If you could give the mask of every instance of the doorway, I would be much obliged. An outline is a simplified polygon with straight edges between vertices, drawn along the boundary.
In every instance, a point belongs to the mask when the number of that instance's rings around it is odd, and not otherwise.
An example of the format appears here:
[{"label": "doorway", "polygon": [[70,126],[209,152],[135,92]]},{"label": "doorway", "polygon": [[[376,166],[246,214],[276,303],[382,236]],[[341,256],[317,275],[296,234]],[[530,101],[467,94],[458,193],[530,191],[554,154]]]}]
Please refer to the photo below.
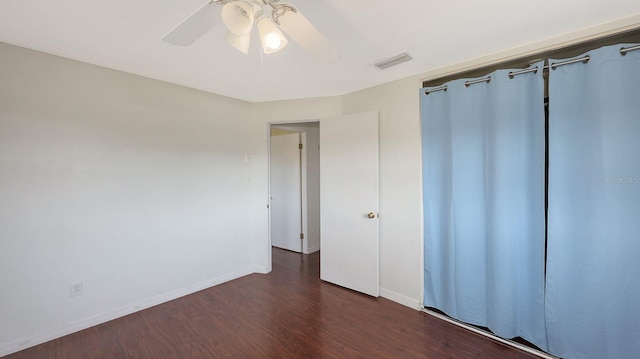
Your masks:
[{"label": "doorway", "polygon": [[[282,223],[293,225],[291,232],[295,236],[296,231],[301,229],[297,246],[293,246],[293,250],[300,253],[312,253],[321,249],[320,264],[320,278],[325,281],[376,297],[379,295],[379,249],[378,156],[379,138],[378,129],[379,115],[377,111],[372,111],[324,118],[316,122],[269,124],[269,132],[275,136],[269,136],[269,181],[269,265],[273,244],[280,240],[272,238],[279,231],[272,226]],[[279,134],[285,136],[296,133],[300,134],[300,186],[300,210],[287,220],[278,217],[278,193],[274,191],[277,186],[272,165],[277,162],[271,141]],[[292,186],[283,185],[290,195]]]},{"label": "doorway", "polygon": [[307,122],[305,123],[296,123],[274,124],[270,125],[270,204],[271,208],[270,225],[271,245],[275,247],[303,254],[314,253],[320,251],[320,164],[319,141],[319,122]]}]

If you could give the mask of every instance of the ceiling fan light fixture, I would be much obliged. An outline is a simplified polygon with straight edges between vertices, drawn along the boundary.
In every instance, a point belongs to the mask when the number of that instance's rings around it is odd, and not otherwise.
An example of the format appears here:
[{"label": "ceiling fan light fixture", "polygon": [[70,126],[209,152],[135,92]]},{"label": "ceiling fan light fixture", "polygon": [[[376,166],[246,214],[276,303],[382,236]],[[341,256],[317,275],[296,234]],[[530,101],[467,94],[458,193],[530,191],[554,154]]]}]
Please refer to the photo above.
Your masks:
[{"label": "ceiling fan light fixture", "polygon": [[252,5],[244,1],[233,1],[223,5],[221,16],[224,24],[230,32],[236,35],[242,35],[249,34],[253,28],[255,13]]},{"label": "ceiling fan light fixture", "polygon": [[[201,7],[162,37],[163,41],[174,45],[189,46],[213,28],[219,22],[223,22],[229,32],[224,38],[227,43],[246,55],[249,51],[253,28],[257,27],[262,49],[265,54],[272,54],[286,47],[289,39],[295,42],[306,52],[322,64],[330,65],[339,61],[340,55],[338,49],[293,5],[283,1],[287,0],[208,0]],[[218,5],[222,7],[220,14]]]},{"label": "ceiling fan light fixture", "polygon": [[282,49],[286,46],[288,42],[286,38],[280,30],[272,20],[267,16],[264,15],[257,19],[257,25],[260,39],[264,54],[272,54]]},{"label": "ceiling fan light fixture", "polygon": [[250,46],[251,40],[251,33],[240,35],[235,34],[229,30],[225,37],[225,41],[231,45],[235,49],[245,54],[248,54]]}]

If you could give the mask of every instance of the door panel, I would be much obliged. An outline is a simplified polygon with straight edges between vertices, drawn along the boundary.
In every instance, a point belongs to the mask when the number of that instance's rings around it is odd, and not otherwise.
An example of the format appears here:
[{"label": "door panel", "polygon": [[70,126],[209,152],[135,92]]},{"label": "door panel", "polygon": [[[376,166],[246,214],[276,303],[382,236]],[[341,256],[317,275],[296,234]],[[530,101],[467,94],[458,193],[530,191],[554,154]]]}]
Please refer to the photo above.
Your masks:
[{"label": "door panel", "polygon": [[273,136],[271,138],[270,156],[271,218],[271,241],[273,246],[297,252],[302,252],[300,236],[301,228],[300,165],[300,154],[299,146],[300,136],[297,132],[292,134]]},{"label": "door panel", "polygon": [[[378,112],[369,112],[320,120],[320,170],[321,204],[321,279],[348,288],[377,297],[379,293],[379,266],[378,207]],[[375,218],[368,218],[368,213],[373,213]]]}]

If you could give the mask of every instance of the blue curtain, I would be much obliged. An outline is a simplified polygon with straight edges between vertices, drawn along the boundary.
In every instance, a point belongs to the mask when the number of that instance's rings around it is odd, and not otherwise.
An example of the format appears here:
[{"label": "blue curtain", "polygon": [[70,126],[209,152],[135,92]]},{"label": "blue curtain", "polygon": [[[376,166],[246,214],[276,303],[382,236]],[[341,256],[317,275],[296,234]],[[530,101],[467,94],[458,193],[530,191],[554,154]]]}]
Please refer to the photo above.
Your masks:
[{"label": "blue curtain", "polygon": [[516,76],[512,79],[508,76],[509,70],[500,70],[490,74],[491,81],[465,86],[465,79],[449,82],[446,91],[421,92],[421,117],[422,121],[425,259],[425,306],[436,308],[461,321],[487,327],[500,336],[507,338],[521,336],[543,349],[547,349],[544,318],[545,194],[545,140],[544,81],[542,75],[542,62],[535,66],[538,71]]},{"label": "blue curtain", "polygon": [[566,358],[640,358],[640,51],[631,51],[622,57],[620,50],[623,45],[602,48],[589,52],[590,60],[587,64],[578,63],[559,67],[550,71],[549,94],[550,100],[549,157],[548,261],[546,303],[546,318],[550,352]]}]

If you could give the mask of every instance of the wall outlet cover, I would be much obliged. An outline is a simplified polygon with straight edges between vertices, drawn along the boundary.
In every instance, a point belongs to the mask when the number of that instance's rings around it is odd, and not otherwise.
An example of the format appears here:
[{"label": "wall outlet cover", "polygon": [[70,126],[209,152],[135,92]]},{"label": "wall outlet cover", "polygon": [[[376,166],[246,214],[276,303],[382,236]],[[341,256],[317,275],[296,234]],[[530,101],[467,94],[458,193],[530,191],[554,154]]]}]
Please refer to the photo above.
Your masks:
[{"label": "wall outlet cover", "polygon": [[70,284],[70,297],[73,297],[81,295],[83,292],[82,280],[77,282],[74,282]]}]

